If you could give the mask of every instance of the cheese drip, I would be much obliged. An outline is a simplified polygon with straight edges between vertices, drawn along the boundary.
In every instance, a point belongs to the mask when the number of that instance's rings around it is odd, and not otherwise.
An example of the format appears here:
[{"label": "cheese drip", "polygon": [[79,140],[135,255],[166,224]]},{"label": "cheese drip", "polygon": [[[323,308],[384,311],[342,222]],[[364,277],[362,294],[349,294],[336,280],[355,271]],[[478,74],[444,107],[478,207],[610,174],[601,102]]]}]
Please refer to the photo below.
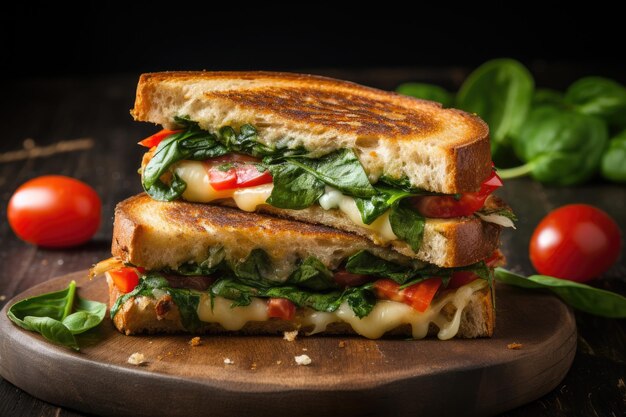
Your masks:
[{"label": "cheese drip", "polygon": [[[412,335],[416,340],[426,337],[430,323],[435,323],[439,329],[437,336],[442,340],[447,340],[454,337],[458,332],[463,311],[471,299],[472,295],[487,286],[487,282],[482,279],[478,279],[454,291],[449,292],[433,302],[426,311],[422,313],[405,304],[387,300],[378,300],[373,309],[368,316],[359,319],[345,301],[335,312],[322,312],[306,309],[303,315],[296,318],[296,325],[305,327],[314,326],[309,335],[324,331],[329,324],[337,322],[343,322],[349,324],[355,332],[367,338],[376,339],[382,337],[385,333],[405,324],[412,326]],[[218,296],[213,297],[213,309],[211,305],[211,297],[207,294],[203,294],[200,300],[197,311],[199,319],[206,322],[218,323],[228,330],[240,330],[249,321],[268,321],[266,301],[254,297],[250,306],[230,308],[232,301]],[[456,309],[452,317],[448,318],[443,311],[444,307],[451,303]]]},{"label": "cheese drip", "polygon": [[[217,191],[211,187],[207,173],[202,163],[197,161],[182,161],[176,165],[175,172],[187,185],[182,197],[186,201],[206,203],[219,199],[232,198],[239,209],[250,212],[256,211],[257,206],[264,204],[271,194],[273,187],[271,183],[258,186],[237,189]],[[363,223],[354,198],[345,195],[331,187],[326,187],[325,192],[319,200],[320,206],[326,210],[338,209],[347,215],[351,221],[361,227],[372,230],[378,234],[380,239],[383,243],[388,241],[397,240],[397,236],[393,233],[389,219],[389,212],[384,213],[369,225]]]}]

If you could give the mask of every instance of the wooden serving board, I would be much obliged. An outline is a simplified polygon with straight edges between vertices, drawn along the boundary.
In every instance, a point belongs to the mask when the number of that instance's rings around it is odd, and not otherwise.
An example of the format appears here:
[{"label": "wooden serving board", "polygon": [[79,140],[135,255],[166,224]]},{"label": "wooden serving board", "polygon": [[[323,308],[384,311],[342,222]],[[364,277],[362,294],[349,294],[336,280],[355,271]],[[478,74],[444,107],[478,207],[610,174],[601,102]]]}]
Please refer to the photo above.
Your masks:
[{"label": "wooden serving board", "polygon": [[[202,345],[195,347],[189,345],[190,335],[162,336],[124,336],[116,331],[108,318],[97,328],[80,337],[81,352],[77,352],[48,343],[38,335],[14,326],[6,316],[7,307],[21,298],[62,289],[73,279],[79,284],[79,295],[91,299],[107,301],[106,284],[103,279],[88,281],[84,271],[60,277],[31,288],[7,303],[0,316],[0,375],[34,396],[53,403],[98,415],[213,417],[255,415],[279,416],[374,415],[492,415],[534,400],[550,391],[563,379],[573,360],[576,348],[576,326],[572,311],[555,297],[498,285],[496,334],[490,339],[440,341],[436,339],[417,341],[400,340],[371,340],[355,337],[302,337],[291,343],[279,337],[225,336],[202,337]],[[148,361],[144,366],[131,366],[126,360],[134,352],[143,353]],[[310,366],[297,366],[293,356],[306,354],[313,360]],[[518,350],[507,349],[507,345],[516,342],[523,346]],[[234,363],[224,364],[225,357]]]}]

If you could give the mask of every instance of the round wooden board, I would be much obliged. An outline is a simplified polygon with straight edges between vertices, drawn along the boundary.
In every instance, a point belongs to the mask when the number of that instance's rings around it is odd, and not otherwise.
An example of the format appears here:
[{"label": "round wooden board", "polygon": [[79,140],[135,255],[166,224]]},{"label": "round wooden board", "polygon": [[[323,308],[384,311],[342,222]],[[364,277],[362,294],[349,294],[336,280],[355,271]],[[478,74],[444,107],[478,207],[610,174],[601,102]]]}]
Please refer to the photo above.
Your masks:
[{"label": "round wooden board", "polygon": [[[19,299],[64,288],[72,278],[78,282],[80,296],[105,302],[107,297],[106,284],[103,279],[88,281],[84,271],[60,277],[31,288],[7,303],[0,317],[0,374],[9,381],[40,399],[86,412],[101,415],[168,416],[202,416],[265,415],[274,417],[284,415],[312,416],[339,415],[492,415],[534,400],[550,391],[563,379],[573,360],[576,348],[576,327],[572,311],[554,296],[502,286],[497,287],[497,325],[494,337],[489,339],[439,341],[435,339],[418,341],[396,340],[370,340],[354,337],[302,337],[291,343],[279,337],[202,336],[202,344],[194,348],[189,345],[190,335],[162,336],[125,336],[117,332],[108,318],[96,329],[80,337],[81,351],[77,352],[48,343],[38,335],[14,326],[6,316],[7,307]],[[144,353],[148,363],[140,367],[127,364],[128,356],[135,352]],[[312,360],[311,366],[297,366],[293,356],[307,354]],[[507,345],[514,342],[522,344],[519,350],[508,349]],[[225,357],[234,363],[224,364]]]}]

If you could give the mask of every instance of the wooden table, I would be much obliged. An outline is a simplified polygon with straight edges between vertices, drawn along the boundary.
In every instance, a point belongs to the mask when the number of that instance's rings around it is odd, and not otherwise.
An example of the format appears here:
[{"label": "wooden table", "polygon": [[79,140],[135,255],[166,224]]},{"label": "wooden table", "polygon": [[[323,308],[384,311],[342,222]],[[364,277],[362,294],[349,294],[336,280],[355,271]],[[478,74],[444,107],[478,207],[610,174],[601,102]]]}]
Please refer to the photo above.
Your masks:
[{"label": "wooden table", "polygon": [[[0,140],[0,161],[10,152],[34,145],[44,147],[58,142],[83,138],[93,138],[93,145],[90,149],[0,163],[0,307],[14,295],[36,284],[67,273],[88,268],[94,263],[109,256],[113,210],[117,202],[142,190],[136,170],[143,150],[134,143],[156,130],[153,126],[133,122],[127,111],[132,107],[137,75],[81,79],[27,80],[4,83],[1,110],[3,130]],[[603,319],[576,312],[579,333],[577,354],[571,370],[559,387],[545,397],[505,414],[509,416],[539,416],[574,415],[617,416],[626,413],[626,321]],[[6,221],[6,206],[13,191],[26,180],[43,174],[64,174],[80,179],[92,185],[103,199],[103,224],[93,240],[84,246],[70,250],[42,250],[16,239]],[[626,231],[626,187],[601,182],[570,188],[548,188],[528,180],[514,180],[507,183],[500,193],[513,207],[519,218],[517,230],[503,232],[502,245],[511,269],[528,274],[533,272],[528,256],[528,244],[533,228],[548,211],[563,204],[581,202],[593,204],[603,209],[616,219],[622,230]],[[437,81],[445,85],[456,85],[465,73],[461,70],[441,71],[395,70],[328,71],[324,73],[384,88],[392,88],[399,82],[412,79]],[[39,401],[0,378],[0,416],[78,416],[82,414]],[[623,255],[619,263],[595,285],[626,294],[626,260]]]}]

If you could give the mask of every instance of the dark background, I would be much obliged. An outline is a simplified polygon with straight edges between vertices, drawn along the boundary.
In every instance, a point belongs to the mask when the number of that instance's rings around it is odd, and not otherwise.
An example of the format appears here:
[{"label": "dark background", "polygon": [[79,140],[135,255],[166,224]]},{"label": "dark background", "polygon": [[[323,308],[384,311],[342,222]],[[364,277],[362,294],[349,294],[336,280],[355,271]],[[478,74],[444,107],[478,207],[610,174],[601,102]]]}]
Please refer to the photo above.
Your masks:
[{"label": "dark background", "polygon": [[3,62],[4,84],[14,78],[37,77],[81,76],[169,70],[233,69],[302,70],[324,72],[329,69],[368,68],[436,69],[453,67],[472,68],[491,58],[504,56],[517,58],[530,67],[541,86],[564,87],[578,75],[599,74],[626,81],[626,61],[623,44],[625,37],[617,11],[597,5],[586,5],[584,10],[563,7],[554,12],[521,4],[508,4],[505,9],[460,9],[450,4],[440,8],[423,6],[408,8],[386,3],[375,3],[375,8],[363,7],[339,12],[333,4],[303,3],[273,7],[268,4],[253,8],[239,4],[205,2],[200,5],[182,2],[158,6],[153,3],[136,2],[120,6],[106,1],[71,7],[51,2],[45,5],[10,5],[0,16]]}]

